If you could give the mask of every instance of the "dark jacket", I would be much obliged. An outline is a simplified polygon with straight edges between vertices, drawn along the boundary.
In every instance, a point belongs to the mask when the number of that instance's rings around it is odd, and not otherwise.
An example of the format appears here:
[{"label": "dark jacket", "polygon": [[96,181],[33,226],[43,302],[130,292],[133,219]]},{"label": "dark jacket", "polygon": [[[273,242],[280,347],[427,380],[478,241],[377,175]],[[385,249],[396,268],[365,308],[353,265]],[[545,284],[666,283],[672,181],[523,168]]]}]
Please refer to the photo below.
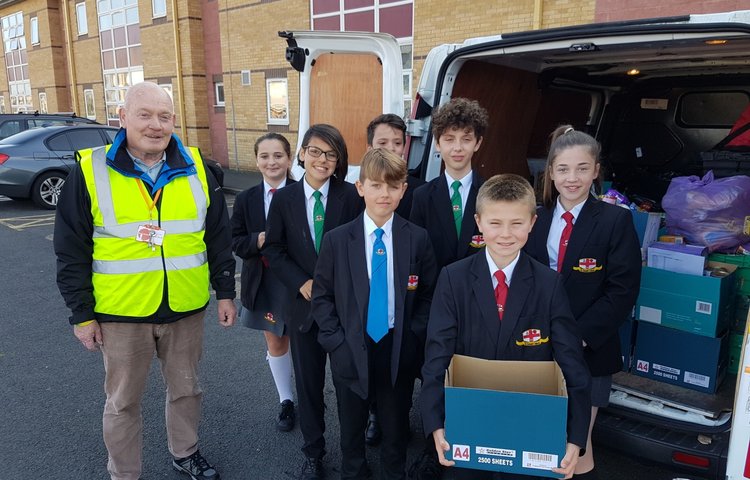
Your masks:
[{"label": "dark jacket", "polygon": [[[555,360],[561,368],[566,382],[568,397],[568,441],[585,448],[590,418],[590,376],[582,354],[581,341],[576,323],[568,305],[567,296],[559,276],[548,267],[521,253],[511,278],[503,321],[499,320],[489,268],[484,254],[474,255],[444,268],[439,277],[433,298],[428,326],[422,389],[420,401],[425,434],[444,427],[444,384],[445,372],[454,353],[489,360],[544,361]],[[545,342],[531,346],[524,344],[523,334],[530,329],[538,329]],[[516,416],[525,412],[520,411],[507,413]]]},{"label": "dark jacket", "polygon": [[479,251],[483,245],[473,242],[480,233],[474,218],[478,190],[484,180],[474,170],[471,185],[464,210],[460,238],[457,234],[452,209],[451,198],[444,173],[420,187],[414,192],[409,220],[417,225],[426,229],[433,244],[437,263],[439,269],[449,264]]},{"label": "dark jacket", "polygon": [[[331,354],[331,368],[351,390],[364,399],[369,395],[369,380],[366,322],[369,299],[369,280],[366,259],[363,213],[357,219],[332,231],[326,235],[321,248],[313,282],[312,315],[319,328],[318,340],[325,350]],[[416,378],[422,358],[431,298],[437,273],[432,247],[426,231],[394,214],[392,231],[394,282],[394,322],[391,358],[391,380],[395,384],[400,367]],[[410,277],[413,285],[409,286]]]},{"label": "dark jacket", "polygon": [[[631,213],[627,210],[590,198],[584,205],[574,225],[560,273],[567,292],[572,312],[576,319],[583,339],[587,345],[584,350],[584,355],[593,377],[612,374],[622,369],[622,361],[618,330],[620,326],[631,314],[639,291],[641,274],[641,252]],[[537,220],[525,246],[525,251],[541,263],[549,265],[547,242],[554,209],[539,208]],[[579,262],[592,258],[596,267],[592,269],[581,268]]]},{"label": "dark jacket", "polygon": [[[313,278],[315,267],[318,257],[308,224],[304,180],[277,191],[272,200],[267,220],[266,239],[262,253],[268,260],[272,271],[287,288],[290,296],[289,328],[297,328],[303,332],[308,332],[313,322],[310,316],[310,302],[304,299],[299,290],[304,283]],[[350,222],[363,210],[363,203],[354,186],[347,182],[337,183],[331,179],[325,211],[324,228],[325,233],[342,224]]]},{"label": "dark jacket", "polygon": [[[168,286],[166,282],[162,302],[155,314],[145,317],[126,317],[94,313],[94,302],[92,281],[93,223],[91,212],[91,201],[80,166],[76,164],[69,173],[57,206],[54,233],[54,246],[57,257],[57,283],[66,304],[71,310],[70,324],[76,324],[89,320],[152,323],[169,323],[201,311],[207,307],[188,312],[174,312],[169,307],[166,294]],[[207,173],[209,188],[209,205],[207,212],[204,239],[206,245],[211,285],[216,292],[216,299],[233,299],[235,295],[235,260],[231,253],[231,239],[228,213],[224,196],[214,177]],[[136,170],[135,165],[126,150],[125,130],[121,129],[107,155],[107,164],[110,169],[121,175],[142,179],[152,198],[159,186],[194,170],[191,160],[180,151],[181,146],[174,135],[166,149],[166,162],[155,184],[147,175]],[[164,190],[157,203],[158,209],[164,194]],[[139,196],[135,201],[143,201]]]},{"label": "dark jacket", "polygon": [[[242,305],[249,309],[253,309],[258,291],[264,275],[273,274],[268,270],[263,268],[263,256],[257,246],[259,234],[266,231],[266,223],[264,191],[264,183],[262,183],[243,191],[236,196],[231,219],[232,233],[232,250],[242,259],[241,292],[240,296]],[[287,186],[296,182],[291,179],[287,179]]]}]

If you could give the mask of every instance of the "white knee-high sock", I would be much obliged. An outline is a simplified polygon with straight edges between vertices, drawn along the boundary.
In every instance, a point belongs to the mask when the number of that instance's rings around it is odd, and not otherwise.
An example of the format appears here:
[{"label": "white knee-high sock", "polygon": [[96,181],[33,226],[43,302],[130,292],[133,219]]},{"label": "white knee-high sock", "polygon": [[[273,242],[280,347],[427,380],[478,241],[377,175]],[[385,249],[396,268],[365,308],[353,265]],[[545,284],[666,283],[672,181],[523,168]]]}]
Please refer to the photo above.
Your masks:
[{"label": "white knee-high sock", "polygon": [[279,395],[280,403],[287,399],[292,400],[293,398],[292,385],[292,379],[291,375],[292,369],[291,356],[289,350],[284,354],[277,357],[272,356],[268,351],[267,354],[267,358],[277,390]]}]

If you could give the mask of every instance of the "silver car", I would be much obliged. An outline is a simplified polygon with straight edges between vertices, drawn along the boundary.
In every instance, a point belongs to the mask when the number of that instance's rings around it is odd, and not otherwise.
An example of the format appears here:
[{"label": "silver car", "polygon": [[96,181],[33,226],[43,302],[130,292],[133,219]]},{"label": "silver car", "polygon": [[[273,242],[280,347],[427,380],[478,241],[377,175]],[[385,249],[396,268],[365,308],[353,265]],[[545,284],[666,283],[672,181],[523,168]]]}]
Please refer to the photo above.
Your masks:
[{"label": "silver car", "polygon": [[102,125],[76,125],[74,126],[51,126],[27,130],[0,140],[0,194],[15,199],[25,199],[30,198],[39,206],[46,209],[54,209],[67,175],[75,161],[75,151],[110,144],[119,129]]}]

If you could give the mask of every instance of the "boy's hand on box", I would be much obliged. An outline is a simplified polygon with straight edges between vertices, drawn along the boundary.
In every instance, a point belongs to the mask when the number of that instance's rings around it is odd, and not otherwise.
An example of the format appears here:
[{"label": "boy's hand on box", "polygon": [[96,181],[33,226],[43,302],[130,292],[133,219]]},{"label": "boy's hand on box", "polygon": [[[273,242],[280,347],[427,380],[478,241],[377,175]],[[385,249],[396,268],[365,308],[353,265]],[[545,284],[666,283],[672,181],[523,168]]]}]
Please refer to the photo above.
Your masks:
[{"label": "boy's hand on box", "polygon": [[445,458],[445,452],[450,450],[450,446],[445,437],[445,428],[441,428],[433,431],[433,437],[440,464],[444,466],[451,466],[455,465],[455,461],[450,461]]},{"label": "boy's hand on box", "polygon": [[559,468],[552,469],[554,473],[564,474],[566,479],[572,478],[579,457],[580,449],[577,445],[570,443],[566,443],[566,453],[560,464]]}]

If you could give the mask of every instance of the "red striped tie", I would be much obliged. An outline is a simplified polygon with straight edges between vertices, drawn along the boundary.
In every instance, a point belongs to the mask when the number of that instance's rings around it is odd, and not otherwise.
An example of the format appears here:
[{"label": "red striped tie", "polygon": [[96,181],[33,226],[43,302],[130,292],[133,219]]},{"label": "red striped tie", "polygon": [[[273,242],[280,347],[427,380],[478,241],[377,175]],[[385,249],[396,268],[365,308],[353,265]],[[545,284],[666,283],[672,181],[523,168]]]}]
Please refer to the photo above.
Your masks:
[{"label": "red striped tie", "polygon": [[498,282],[497,286],[495,288],[495,295],[498,311],[499,319],[502,320],[506,301],[508,292],[508,287],[506,283],[506,276],[502,270],[497,270],[494,275]]},{"label": "red striped tie", "polygon": [[557,271],[561,273],[564,259],[566,251],[572,231],[573,227],[573,214],[567,210],[561,217],[567,222],[562,232],[559,245],[557,265]]}]

